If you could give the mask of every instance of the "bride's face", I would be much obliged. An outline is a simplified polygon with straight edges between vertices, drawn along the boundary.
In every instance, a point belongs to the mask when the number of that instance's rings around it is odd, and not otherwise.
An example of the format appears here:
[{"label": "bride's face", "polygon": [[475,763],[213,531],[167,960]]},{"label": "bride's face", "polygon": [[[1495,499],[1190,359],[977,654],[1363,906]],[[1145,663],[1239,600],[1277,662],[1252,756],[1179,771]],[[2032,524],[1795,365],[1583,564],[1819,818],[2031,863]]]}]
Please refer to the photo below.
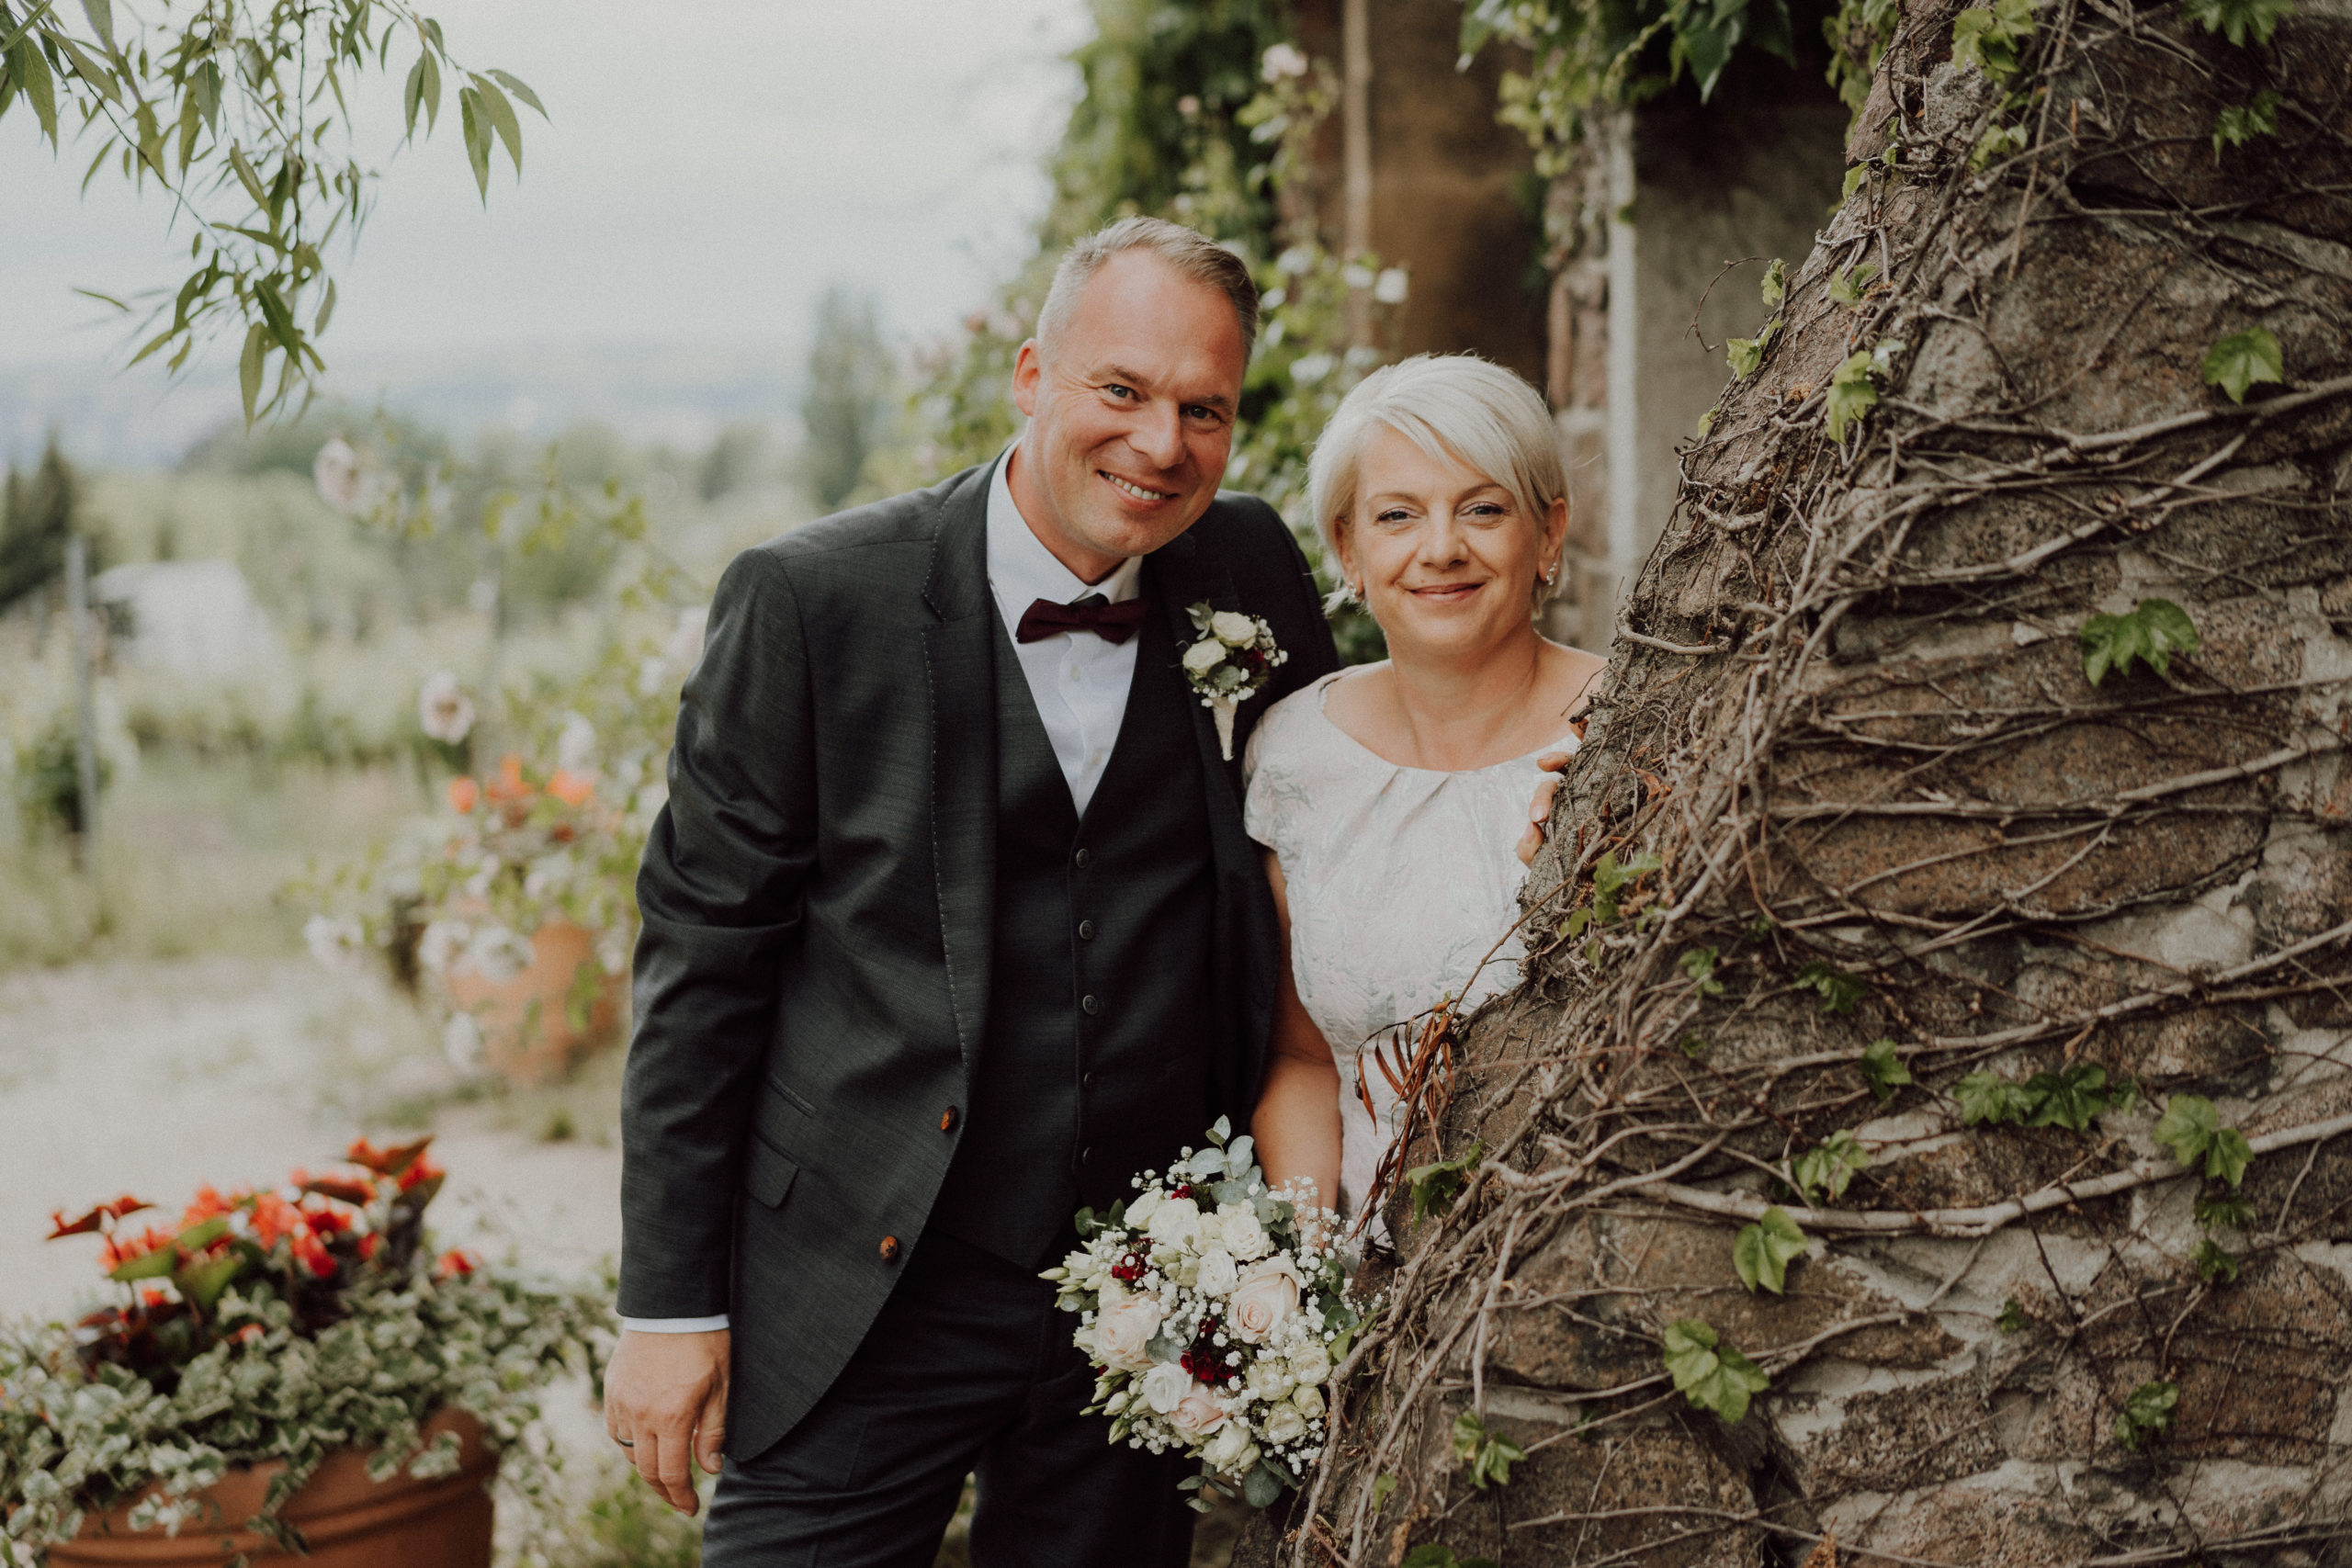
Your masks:
[{"label": "bride's face", "polygon": [[1534,581],[1555,554],[1566,525],[1566,502],[1555,502],[1550,517],[1530,517],[1506,487],[1449,455],[1434,458],[1406,435],[1384,426],[1372,433],[1359,466],[1356,505],[1338,540],[1341,563],[1392,644],[1459,656],[1529,632]]}]

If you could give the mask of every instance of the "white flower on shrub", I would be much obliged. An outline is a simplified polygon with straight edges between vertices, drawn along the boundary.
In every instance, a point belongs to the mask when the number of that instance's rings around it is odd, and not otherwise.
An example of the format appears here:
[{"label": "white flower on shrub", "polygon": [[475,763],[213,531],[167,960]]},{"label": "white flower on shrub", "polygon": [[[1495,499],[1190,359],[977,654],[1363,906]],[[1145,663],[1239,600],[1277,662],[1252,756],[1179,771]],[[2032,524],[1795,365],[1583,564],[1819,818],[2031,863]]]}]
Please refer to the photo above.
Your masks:
[{"label": "white flower on shrub", "polygon": [[1318,353],[1301,356],[1292,365],[1292,373],[1295,382],[1301,387],[1313,385],[1329,376],[1336,363],[1331,355]]},{"label": "white flower on shrub", "polygon": [[318,494],[331,508],[347,514],[360,509],[362,464],[359,454],[339,434],[323,443],[314,457],[312,474]]},{"label": "white flower on shrub", "polygon": [[665,663],[672,669],[683,674],[691,671],[698,662],[704,647],[708,617],[707,606],[696,605],[681,609],[662,655]]},{"label": "white flower on shrub", "polygon": [[574,711],[567,714],[557,741],[558,767],[567,772],[584,774],[594,771],[598,736],[594,725],[586,716]]},{"label": "white flower on shrub", "polygon": [[1275,85],[1285,79],[1294,79],[1305,76],[1310,68],[1308,58],[1294,43],[1279,42],[1266,49],[1261,60],[1261,77],[1268,85]]},{"label": "white flower on shrub", "polygon": [[365,929],[356,918],[314,914],[303,925],[303,939],[311,956],[323,966],[334,969],[355,970],[359,966],[360,949],[365,945]]},{"label": "white flower on shrub", "polygon": [[467,946],[471,935],[470,926],[462,921],[436,920],[427,924],[419,940],[417,949],[418,962],[426,971],[437,976],[446,975]]},{"label": "white flower on shrub", "polygon": [[453,1066],[461,1072],[472,1072],[481,1066],[484,1056],[484,1043],[479,1024],[470,1014],[460,1012],[452,1015],[444,1029],[443,1044],[445,1055]]},{"label": "white flower on shrub", "polygon": [[526,897],[535,899],[546,899],[559,895],[571,886],[578,874],[578,864],[567,850],[548,853],[533,863],[525,878],[524,890]]},{"label": "white flower on shrub", "polygon": [[1409,276],[1408,271],[1401,267],[1390,267],[1380,271],[1373,286],[1373,296],[1376,302],[1392,306],[1401,304],[1408,298]]},{"label": "white flower on shrub", "polygon": [[607,976],[617,976],[626,972],[630,963],[632,948],[631,934],[626,923],[616,923],[607,927],[598,934],[595,945],[595,954],[600,967]]},{"label": "white flower on shrub", "polygon": [[467,946],[458,966],[474,971],[493,985],[505,985],[519,976],[536,956],[530,939],[501,924],[490,923],[476,930]]},{"label": "white flower on shrub", "polygon": [[1359,263],[1350,263],[1342,268],[1341,278],[1346,287],[1352,290],[1363,290],[1372,288],[1376,281],[1376,276],[1371,268]]},{"label": "white flower on shrub", "polygon": [[419,692],[419,724],[426,737],[453,746],[463,742],[473,728],[476,716],[474,705],[462,689],[454,671],[443,669],[427,679]]}]

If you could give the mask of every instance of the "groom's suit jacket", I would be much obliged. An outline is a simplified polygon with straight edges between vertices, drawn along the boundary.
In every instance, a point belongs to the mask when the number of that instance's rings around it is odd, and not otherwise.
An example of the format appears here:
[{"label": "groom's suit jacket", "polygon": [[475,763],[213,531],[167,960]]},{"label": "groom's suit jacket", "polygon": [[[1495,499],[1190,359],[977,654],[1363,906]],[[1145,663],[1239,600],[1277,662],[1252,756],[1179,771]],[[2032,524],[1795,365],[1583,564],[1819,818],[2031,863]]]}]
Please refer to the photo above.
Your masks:
[{"label": "groom's suit jacket", "polygon": [[[728,1451],[748,1459],[787,1432],[828,1388],[863,1338],[933,1209],[967,1125],[957,1109],[984,1101],[999,937],[1000,694],[1023,691],[992,598],[984,552],[989,467],[933,487],[828,518],[743,553],[729,566],[714,598],[703,657],[685,688],[670,768],[671,797],[650,835],[638,886],[643,923],[635,968],[636,1018],[625,1083],[621,1314],[648,1319],[730,1314],[734,1359]],[[1202,765],[1184,787],[1203,790],[1211,884],[1204,1017],[1205,1107],[1244,1120],[1258,1090],[1277,988],[1280,943],[1260,856],[1242,830],[1238,763],[1222,761],[1210,713],[1185,691],[1173,655],[1194,637],[1185,608],[1199,602],[1265,617],[1289,658],[1265,693],[1240,706],[1234,754],[1268,705],[1337,666],[1309,569],[1283,524],[1261,501],[1228,492],[1144,565],[1145,597],[1168,625],[1146,637],[1128,705],[1131,721],[1146,682],[1174,682],[1187,719],[1171,720],[1170,693],[1155,693],[1160,722],[1189,723]],[[1125,1171],[1095,1171],[1087,1201],[1108,1201]],[[1085,820],[1123,807],[1099,791]]]}]

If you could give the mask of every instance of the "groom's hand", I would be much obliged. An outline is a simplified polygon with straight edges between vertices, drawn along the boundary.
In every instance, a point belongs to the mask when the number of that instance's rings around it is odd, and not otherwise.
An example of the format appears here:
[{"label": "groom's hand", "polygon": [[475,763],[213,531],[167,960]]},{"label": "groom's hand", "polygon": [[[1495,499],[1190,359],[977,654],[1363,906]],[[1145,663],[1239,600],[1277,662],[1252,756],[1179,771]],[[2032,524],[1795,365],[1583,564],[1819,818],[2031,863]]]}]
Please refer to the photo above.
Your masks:
[{"label": "groom's hand", "polygon": [[608,1435],[620,1444],[639,1473],[673,1508],[691,1517],[699,1506],[689,1455],[707,1473],[718,1472],[723,1446],[729,1361],[729,1333],[724,1330],[675,1334],[623,1330],[606,1375],[605,1410]]}]

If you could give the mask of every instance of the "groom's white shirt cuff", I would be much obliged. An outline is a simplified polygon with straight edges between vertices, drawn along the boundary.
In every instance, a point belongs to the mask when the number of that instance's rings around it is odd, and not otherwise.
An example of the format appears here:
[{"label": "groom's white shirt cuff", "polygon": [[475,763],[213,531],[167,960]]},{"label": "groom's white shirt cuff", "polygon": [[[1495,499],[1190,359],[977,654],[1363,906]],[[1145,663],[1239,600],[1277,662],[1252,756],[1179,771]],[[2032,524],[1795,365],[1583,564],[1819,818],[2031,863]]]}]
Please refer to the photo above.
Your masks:
[{"label": "groom's white shirt cuff", "polygon": [[618,1321],[622,1330],[657,1334],[684,1334],[725,1330],[729,1327],[729,1314],[721,1314],[698,1317],[678,1318],[644,1318],[620,1317]]}]

